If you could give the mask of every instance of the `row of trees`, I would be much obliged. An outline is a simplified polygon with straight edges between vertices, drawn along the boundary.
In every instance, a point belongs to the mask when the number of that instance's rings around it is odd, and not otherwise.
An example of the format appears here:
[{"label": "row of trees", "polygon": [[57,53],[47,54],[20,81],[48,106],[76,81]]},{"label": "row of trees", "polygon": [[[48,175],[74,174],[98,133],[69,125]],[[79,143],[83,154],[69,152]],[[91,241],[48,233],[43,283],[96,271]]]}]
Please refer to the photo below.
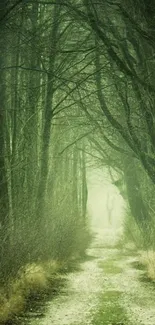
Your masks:
[{"label": "row of trees", "polygon": [[[94,59],[96,94],[100,109],[100,117],[102,114],[102,125],[96,120],[102,141],[92,140],[97,149],[102,155],[103,161],[120,173],[120,180],[114,183],[120,187],[125,183],[126,187],[126,194],[133,217],[142,233],[145,246],[154,248],[154,215],[155,207],[154,200],[155,170],[155,129],[154,125],[155,117],[154,102],[155,98],[154,75],[154,46],[153,31],[155,6],[153,1],[148,3],[136,1],[128,3],[123,2],[97,1],[86,1],[83,1],[83,19],[87,24],[93,33],[95,48]],[[90,117],[93,121],[94,113],[90,112]],[[82,11],[78,14],[82,17]]]},{"label": "row of trees", "polygon": [[154,229],[154,199],[153,195],[155,180],[155,146],[154,121],[155,117],[154,104],[155,97],[154,76],[154,40],[153,36],[154,16],[154,1],[110,1],[94,0],[64,1],[58,0],[52,1],[36,0],[24,2],[20,1],[4,2],[0,9],[0,22],[1,26],[0,37],[1,50],[0,65],[0,92],[1,96],[0,119],[0,203],[1,207],[0,212],[1,229],[0,250],[4,266],[1,272],[1,278],[9,273],[10,263],[14,273],[23,263],[45,257],[71,255],[70,247],[74,246],[78,247],[78,229],[86,227],[86,175],[85,158],[88,154],[116,170],[120,175],[120,180],[113,180],[119,186],[126,183],[126,194],[133,216],[141,230],[149,237],[150,229]]},{"label": "row of trees", "polygon": [[[54,5],[47,6],[36,1],[32,3],[6,3],[6,8],[1,9],[1,23],[2,27],[0,36],[2,47],[0,70],[1,118],[0,139],[1,143],[0,148],[0,247],[1,264],[0,279],[5,281],[10,274],[13,276],[22,265],[36,261],[52,258],[67,259],[79,253],[83,254],[86,244],[86,205],[87,197],[86,174],[84,146],[84,132],[81,127],[77,130],[76,116],[80,114],[76,105],[74,108],[74,91],[77,83],[72,83],[71,76],[76,74],[75,60],[78,54],[69,50],[74,46],[74,39],[70,41],[69,36],[74,25],[71,20],[66,21],[66,12],[57,0]],[[77,148],[77,139],[78,138],[81,149]],[[79,39],[78,48],[81,43]]]}]

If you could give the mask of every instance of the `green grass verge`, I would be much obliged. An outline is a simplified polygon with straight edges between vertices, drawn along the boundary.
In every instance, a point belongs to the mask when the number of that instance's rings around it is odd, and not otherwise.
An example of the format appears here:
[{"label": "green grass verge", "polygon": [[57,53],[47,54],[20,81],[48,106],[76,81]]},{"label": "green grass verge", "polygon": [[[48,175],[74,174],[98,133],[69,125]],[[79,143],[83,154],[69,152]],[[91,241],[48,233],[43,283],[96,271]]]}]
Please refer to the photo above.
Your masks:
[{"label": "green grass verge", "polygon": [[128,319],[122,306],[121,305],[120,301],[121,297],[121,292],[113,290],[109,290],[111,291],[107,291],[103,294],[102,295],[100,299],[100,305],[98,310],[94,317],[92,324],[95,325],[128,325],[130,324]]}]

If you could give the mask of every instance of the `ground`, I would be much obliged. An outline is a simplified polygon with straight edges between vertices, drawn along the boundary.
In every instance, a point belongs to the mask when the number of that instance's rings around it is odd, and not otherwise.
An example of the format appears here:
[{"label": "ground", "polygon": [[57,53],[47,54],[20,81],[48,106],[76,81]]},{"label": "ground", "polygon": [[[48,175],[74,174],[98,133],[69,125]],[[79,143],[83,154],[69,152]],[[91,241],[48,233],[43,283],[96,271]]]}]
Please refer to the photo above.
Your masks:
[{"label": "ground", "polygon": [[66,274],[66,282],[59,294],[45,305],[42,311],[36,313],[32,312],[25,316],[25,321],[30,325],[107,325],[155,325],[155,286],[145,280],[144,274],[144,270],[136,268],[138,255],[133,252],[114,247],[114,241],[115,233],[110,230],[102,232],[98,230],[96,239],[88,250],[88,256],[81,266],[79,270]]}]

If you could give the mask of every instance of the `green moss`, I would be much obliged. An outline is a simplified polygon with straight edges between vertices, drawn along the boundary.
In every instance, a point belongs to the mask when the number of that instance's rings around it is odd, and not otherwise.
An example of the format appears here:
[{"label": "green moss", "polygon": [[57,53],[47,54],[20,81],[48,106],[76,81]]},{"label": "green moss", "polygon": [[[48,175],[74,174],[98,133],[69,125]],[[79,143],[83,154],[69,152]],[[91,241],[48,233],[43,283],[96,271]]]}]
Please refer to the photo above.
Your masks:
[{"label": "green moss", "polygon": [[117,274],[122,272],[122,268],[114,263],[114,260],[107,260],[109,261],[104,262],[106,261],[99,261],[98,264],[100,268],[102,268],[105,273],[110,274]]},{"label": "green moss", "polygon": [[96,314],[94,315],[94,319],[92,323],[95,325],[120,325],[129,325],[129,320],[128,320],[124,310],[120,303],[121,296],[121,292],[120,291],[112,290],[111,291],[107,291],[101,296],[99,309],[98,310]]},{"label": "green moss", "polygon": [[[93,317],[94,317],[92,324],[95,325],[130,325],[130,323],[128,319],[125,311],[122,305],[122,293],[121,291],[113,290],[106,290],[105,292],[103,287],[103,293],[100,298],[100,301],[99,306],[97,311],[94,315]],[[121,262],[122,256],[118,254],[116,253],[114,257],[104,261],[99,261],[99,267],[103,269],[104,273],[112,275],[117,274],[122,272]]]},{"label": "green moss", "polygon": [[[104,273],[110,274],[112,275],[117,274],[122,272],[123,268],[121,266],[122,256],[119,251],[116,250],[115,256],[114,254],[111,258],[111,256],[106,260],[102,260],[98,262],[98,266],[103,269]],[[119,261],[119,266],[118,264]]]}]

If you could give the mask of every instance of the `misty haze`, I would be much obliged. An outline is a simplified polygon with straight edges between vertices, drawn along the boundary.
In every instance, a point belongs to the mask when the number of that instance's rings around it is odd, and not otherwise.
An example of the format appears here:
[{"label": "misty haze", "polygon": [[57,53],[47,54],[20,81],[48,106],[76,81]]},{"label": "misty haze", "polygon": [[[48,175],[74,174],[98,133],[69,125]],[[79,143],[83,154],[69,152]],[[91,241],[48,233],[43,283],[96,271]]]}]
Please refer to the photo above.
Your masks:
[{"label": "misty haze", "polygon": [[0,5],[0,325],[155,325],[155,75],[155,2],[151,0],[26,0],[1,0]]}]

